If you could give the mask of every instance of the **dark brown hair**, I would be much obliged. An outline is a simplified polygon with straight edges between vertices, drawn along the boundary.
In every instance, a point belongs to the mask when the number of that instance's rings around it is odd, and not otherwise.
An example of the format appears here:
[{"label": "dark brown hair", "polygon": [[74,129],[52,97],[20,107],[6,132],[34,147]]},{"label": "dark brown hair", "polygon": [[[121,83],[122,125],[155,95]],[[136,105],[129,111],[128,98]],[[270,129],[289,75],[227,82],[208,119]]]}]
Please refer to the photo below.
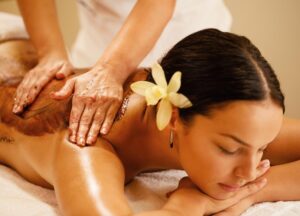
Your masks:
[{"label": "dark brown hair", "polygon": [[[187,120],[195,114],[209,115],[213,109],[233,101],[240,100],[249,100],[260,101],[269,98],[285,110],[284,101],[284,96],[280,88],[280,84],[271,66],[261,54],[259,50],[245,37],[230,33],[224,32],[214,29],[207,29],[191,34],[176,44],[161,60],[161,65],[165,71],[168,82],[175,71],[182,71],[182,84],[179,92],[187,96],[193,104],[192,108],[184,109],[180,109],[180,115],[183,119]],[[147,79],[152,80],[151,75]]]}]

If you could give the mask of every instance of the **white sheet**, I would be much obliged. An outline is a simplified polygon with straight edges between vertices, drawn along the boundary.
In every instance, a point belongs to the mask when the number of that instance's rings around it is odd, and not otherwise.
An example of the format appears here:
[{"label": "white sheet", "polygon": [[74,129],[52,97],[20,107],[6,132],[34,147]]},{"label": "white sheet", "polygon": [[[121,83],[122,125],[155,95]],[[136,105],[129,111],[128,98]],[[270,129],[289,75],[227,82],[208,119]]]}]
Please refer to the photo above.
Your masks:
[{"label": "white sheet", "polygon": [[28,38],[28,34],[25,29],[24,24],[22,20],[19,16],[3,12],[0,12],[0,41],[11,39]]},{"label": "white sheet", "polygon": [[[43,188],[29,183],[20,176],[14,171],[4,166],[0,165],[0,216],[60,216],[59,210],[55,196],[54,191]],[[171,170],[168,171],[144,174],[138,177],[125,188],[125,192],[131,206],[135,212],[139,212],[147,210],[159,209],[166,201],[165,193],[176,188],[179,179],[186,175],[183,171]],[[242,216],[300,216],[300,201],[290,202],[280,202],[270,203],[264,203],[258,204],[248,209]]]}]

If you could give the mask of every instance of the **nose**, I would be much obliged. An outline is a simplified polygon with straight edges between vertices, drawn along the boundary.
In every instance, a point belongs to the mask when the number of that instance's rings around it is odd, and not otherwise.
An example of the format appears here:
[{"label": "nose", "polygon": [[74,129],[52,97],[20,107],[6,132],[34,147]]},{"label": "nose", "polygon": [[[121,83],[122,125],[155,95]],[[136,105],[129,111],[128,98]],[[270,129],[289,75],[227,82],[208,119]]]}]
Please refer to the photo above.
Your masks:
[{"label": "nose", "polygon": [[240,161],[240,164],[236,167],[234,172],[235,176],[239,178],[248,182],[255,180],[257,176],[256,175],[256,170],[258,163],[257,165],[256,158],[254,157],[250,157],[242,161]]}]

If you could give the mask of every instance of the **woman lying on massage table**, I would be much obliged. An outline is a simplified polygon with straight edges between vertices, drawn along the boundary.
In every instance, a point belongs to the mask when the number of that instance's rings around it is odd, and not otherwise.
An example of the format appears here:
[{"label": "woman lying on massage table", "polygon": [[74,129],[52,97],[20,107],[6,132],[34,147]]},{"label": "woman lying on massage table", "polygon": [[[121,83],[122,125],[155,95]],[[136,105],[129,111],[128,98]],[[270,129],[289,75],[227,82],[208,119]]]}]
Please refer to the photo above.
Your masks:
[{"label": "woman lying on massage table", "polygon": [[[0,161],[16,170],[30,182],[54,189],[63,215],[118,215],[134,215],[126,199],[124,192],[124,184],[130,181],[137,173],[157,169],[184,169],[189,176],[181,181],[177,190],[171,194],[166,204],[159,210],[140,213],[136,215],[190,215],[219,214],[238,215],[251,205],[257,202],[283,200],[300,200],[300,161],[300,121],[283,118],[284,98],[278,81],[272,69],[254,45],[246,38],[212,29],[195,32],[175,45],[159,63],[152,67],[151,73],[144,69],[139,69],[125,84],[125,98],[111,131],[108,135],[98,138],[95,145],[82,148],[68,142],[67,120],[70,112],[70,99],[58,101],[51,99],[50,92],[59,90],[64,81],[53,81],[43,90],[34,104],[21,116],[16,116],[11,113],[14,93],[22,75],[36,63],[33,49],[27,41],[19,41],[7,42],[0,45],[0,112]],[[268,158],[273,166],[269,170]],[[269,181],[264,188],[265,178]]]}]

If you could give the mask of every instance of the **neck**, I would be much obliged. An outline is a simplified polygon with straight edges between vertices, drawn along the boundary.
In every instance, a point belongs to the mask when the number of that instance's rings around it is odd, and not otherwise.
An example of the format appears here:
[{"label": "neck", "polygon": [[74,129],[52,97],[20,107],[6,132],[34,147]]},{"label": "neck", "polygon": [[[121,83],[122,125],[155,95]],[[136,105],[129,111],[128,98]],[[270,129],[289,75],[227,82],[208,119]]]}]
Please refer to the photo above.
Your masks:
[{"label": "neck", "polygon": [[170,133],[171,131],[169,127],[166,127],[164,130],[160,131],[157,129],[155,116],[156,109],[152,107],[147,107],[144,117],[144,121],[145,127],[147,131],[147,135],[148,141],[146,142],[146,146],[144,151],[149,163],[148,165],[153,167],[165,169],[182,169],[178,156],[178,150],[176,144],[176,142],[172,149],[170,146]]}]

